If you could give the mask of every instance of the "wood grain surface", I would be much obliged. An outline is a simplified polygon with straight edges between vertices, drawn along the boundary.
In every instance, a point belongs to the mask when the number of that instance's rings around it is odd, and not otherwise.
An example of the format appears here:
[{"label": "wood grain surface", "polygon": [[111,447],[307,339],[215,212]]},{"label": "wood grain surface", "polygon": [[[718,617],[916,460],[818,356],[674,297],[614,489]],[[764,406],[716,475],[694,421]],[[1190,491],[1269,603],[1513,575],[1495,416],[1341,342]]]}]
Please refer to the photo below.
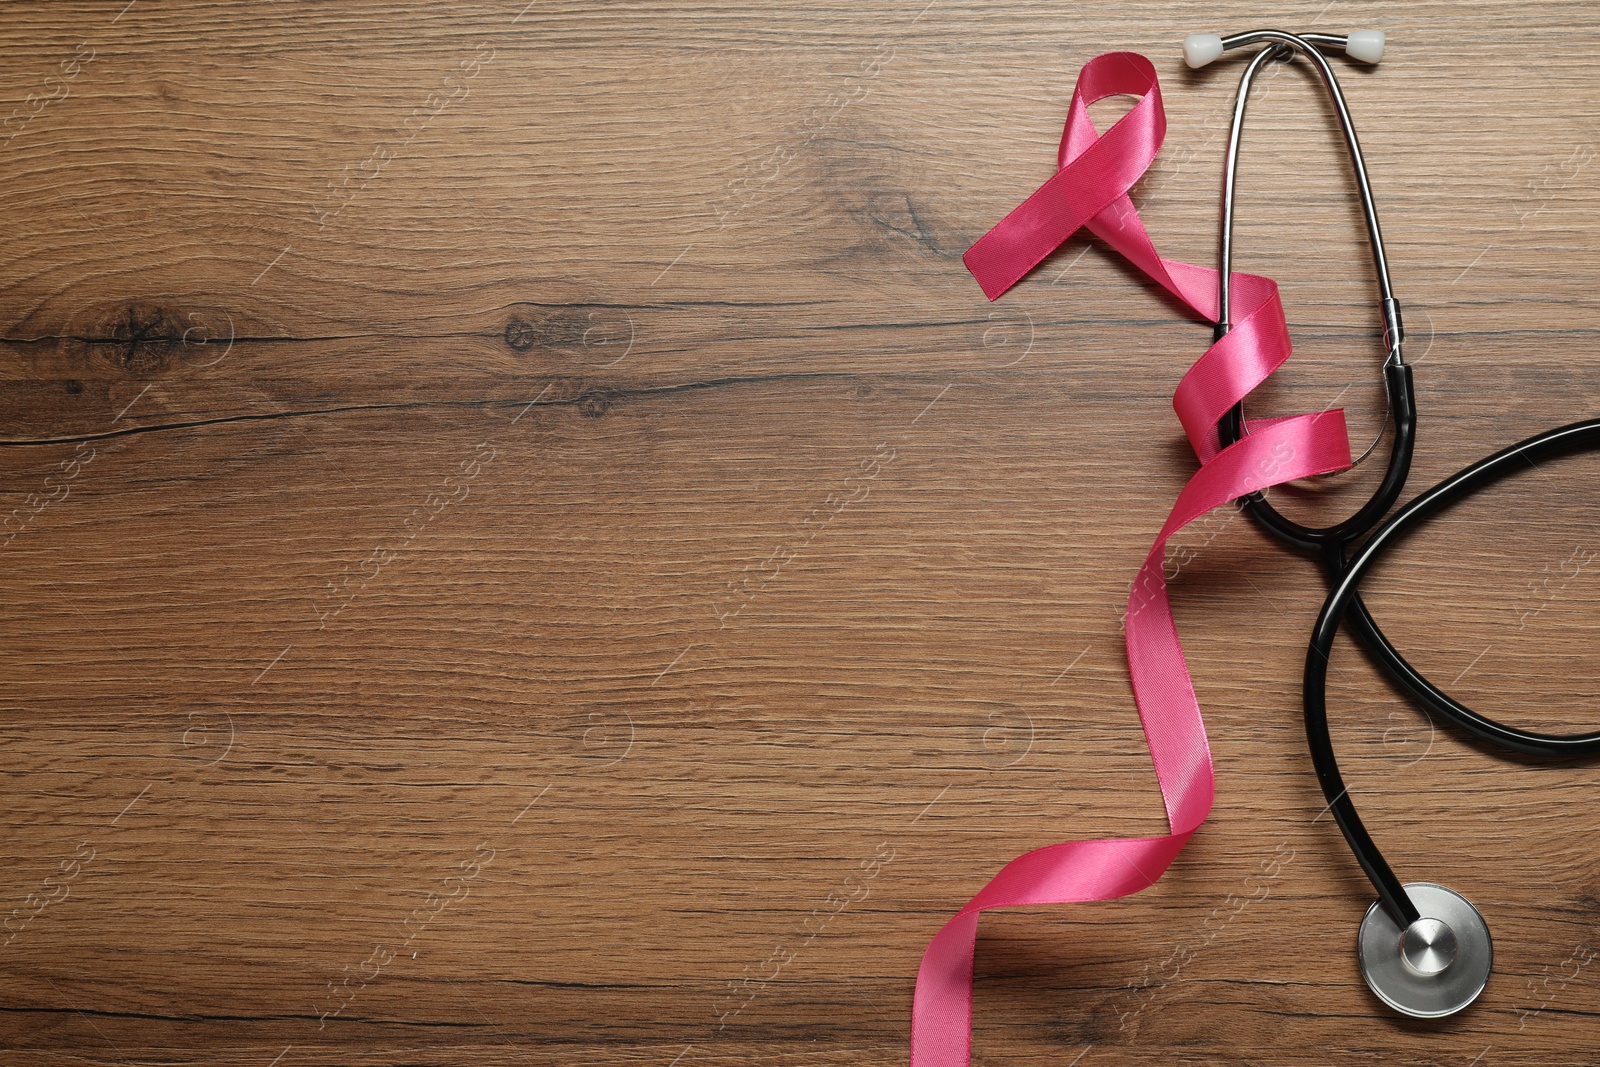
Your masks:
[{"label": "wood grain surface", "polygon": [[[1133,572],[1193,466],[1168,398],[1210,336],[1100,246],[1077,238],[992,306],[960,265],[961,251],[1047,177],[1078,67],[1103,50],[1139,50],[1158,65],[1171,128],[1135,199],[1166,256],[1212,261],[1225,118],[1239,64],[1189,73],[1176,45],[1197,29],[1388,30],[1384,65],[1345,72],[1412,337],[1421,424],[1413,491],[1523,435],[1600,412],[1599,11],[1589,3],[1030,4],[1016,0],[724,3],[71,2],[6,4],[0,41],[0,551],[1,821],[0,1046],[5,1064],[383,1065],[838,1065],[903,1063],[916,964],[937,927],[1013,855],[1064,839],[1165,832],[1121,651],[1121,612]],[[1401,1020],[1366,991],[1351,950],[1371,891],[1327,817],[1302,744],[1298,675],[1322,583],[1314,570],[1227,509],[1182,534],[1173,598],[1219,766],[1214,815],[1163,881],[1133,899],[985,917],[978,947],[975,1061],[985,1064],[1592,1064],[1600,955],[1599,766],[1503,757],[1427,721],[1343,643],[1330,690],[1337,744],[1366,822],[1404,879],[1449,883],[1479,903],[1496,936],[1496,972],[1478,1005],[1442,1023]],[[1412,660],[1471,704],[1534,727],[1593,726],[1600,687],[1600,516],[1592,458],[1553,462],[1452,512],[1406,546],[1371,581],[1369,603]],[[1298,352],[1251,412],[1347,407],[1358,447],[1383,423],[1372,282],[1350,176],[1315,82],[1294,65],[1263,77],[1244,148],[1238,266],[1279,280]],[[1296,516],[1332,518],[1366,496],[1367,468],[1281,499]]]}]

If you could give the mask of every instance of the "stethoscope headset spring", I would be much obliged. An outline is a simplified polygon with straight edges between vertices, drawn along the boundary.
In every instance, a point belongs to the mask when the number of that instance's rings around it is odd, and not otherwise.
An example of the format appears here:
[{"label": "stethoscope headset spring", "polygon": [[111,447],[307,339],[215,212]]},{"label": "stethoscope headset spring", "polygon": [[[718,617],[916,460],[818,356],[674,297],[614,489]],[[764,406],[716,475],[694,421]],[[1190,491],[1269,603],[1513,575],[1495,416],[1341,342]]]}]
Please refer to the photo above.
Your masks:
[{"label": "stethoscope headset spring", "polygon": [[[1385,350],[1384,381],[1393,433],[1383,479],[1364,505],[1347,519],[1327,527],[1307,527],[1285,517],[1260,493],[1239,501],[1264,530],[1320,560],[1332,586],[1311,633],[1303,677],[1303,706],[1309,753],[1329,810],[1378,896],[1361,921],[1356,947],[1363,977],[1376,996],[1402,1014],[1426,1018],[1448,1016],[1471,1004],[1486,985],[1494,960],[1488,924],[1465,896],[1430,882],[1401,883],[1364,827],[1339,770],[1329,732],[1325,686],[1334,639],[1345,623],[1370,657],[1420,706],[1485,742],[1523,753],[1564,758],[1600,753],[1600,731],[1569,735],[1538,733],[1503,724],[1465,706],[1427,679],[1389,641],[1360,597],[1359,583],[1386,552],[1425,522],[1461,500],[1541,460],[1600,447],[1600,418],[1577,422],[1533,436],[1469,466],[1416,497],[1383,522],[1404,489],[1414,452],[1416,419],[1411,368],[1404,361],[1401,310],[1393,294],[1381,232],[1363,156],[1342,91],[1322,48],[1371,64],[1380,61],[1384,40],[1381,31],[1364,31],[1347,37],[1262,30],[1225,37],[1194,35],[1184,42],[1185,61],[1201,68],[1232,48],[1266,44],[1249,62],[1239,83],[1226,152],[1220,240],[1218,339],[1229,331],[1233,222],[1238,154],[1249,89],[1265,63],[1304,57],[1314,68],[1330,97],[1354,172],[1377,279]],[[1221,445],[1234,444],[1246,431],[1242,405],[1236,405],[1218,426]]]}]

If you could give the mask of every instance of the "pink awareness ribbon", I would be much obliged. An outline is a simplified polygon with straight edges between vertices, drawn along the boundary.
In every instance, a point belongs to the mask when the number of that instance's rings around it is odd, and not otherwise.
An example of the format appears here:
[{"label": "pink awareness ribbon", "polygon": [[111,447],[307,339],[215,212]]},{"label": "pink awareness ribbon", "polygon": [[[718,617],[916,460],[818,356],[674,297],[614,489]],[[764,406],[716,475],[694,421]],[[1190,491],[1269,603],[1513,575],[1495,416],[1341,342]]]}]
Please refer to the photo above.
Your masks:
[{"label": "pink awareness ribbon", "polygon": [[[1230,501],[1280,483],[1346,468],[1351,456],[1342,410],[1250,422],[1248,435],[1227,448],[1220,448],[1216,423],[1288,358],[1292,349],[1276,284],[1262,277],[1235,272],[1233,327],[1192,366],[1177,388],[1173,405],[1201,465],[1181,491],[1140,570],[1127,604],[1126,649],[1133,690],[1167,813],[1170,834],[1154,837],[1081,840],[1046,846],[1011,860],[935,935],[925,951],[917,976],[911,1030],[910,1067],[968,1067],[970,1060],[972,981],[978,917],[986,909],[1104,900],[1139,892],[1158,880],[1211,811],[1215,779],[1205,728],[1168,601],[1163,565],[1166,542],[1185,524]],[[1127,193],[1153,162],[1164,138],[1165,118],[1154,66],[1142,55],[1123,52],[1103,54],[1087,62],[1079,74],[1052,178],[970,248],[963,261],[993,301],[1077,231],[1086,227],[1203,319],[1216,321],[1218,272],[1159,257]],[[1090,121],[1087,106],[1115,94],[1140,98],[1103,136]]]}]

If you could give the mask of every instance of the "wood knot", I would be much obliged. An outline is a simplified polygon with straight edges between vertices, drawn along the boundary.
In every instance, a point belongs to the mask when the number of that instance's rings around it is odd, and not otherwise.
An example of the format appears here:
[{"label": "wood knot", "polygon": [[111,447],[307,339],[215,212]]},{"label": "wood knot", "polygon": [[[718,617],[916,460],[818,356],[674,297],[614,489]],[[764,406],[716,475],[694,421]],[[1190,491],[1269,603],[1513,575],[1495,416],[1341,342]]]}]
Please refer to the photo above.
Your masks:
[{"label": "wood knot", "polygon": [[580,412],[584,417],[596,419],[603,417],[610,409],[616,398],[613,392],[606,390],[597,390],[583,394],[578,401],[578,407]]},{"label": "wood knot", "polygon": [[581,345],[585,326],[582,313],[574,310],[562,310],[550,314],[530,316],[516,315],[507,324],[504,331],[504,342],[516,352],[526,352],[536,347],[551,349]]},{"label": "wood knot", "polygon": [[[136,378],[149,377],[177,368],[196,370],[214,367],[228,358],[238,338],[232,314],[223,308],[180,308],[161,301],[137,301],[92,307],[81,310],[64,329],[65,343],[78,359],[103,361]],[[69,393],[82,391],[82,381],[68,385]]]},{"label": "wood knot", "polygon": [[519,314],[512,317],[503,329],[503,340],[508,347],[520,354],[536,348],[572,354],[591,368],[602,368],[615,365],[632,352],[637,330],[632,317],[626,309],[615,307],[572,306],[556,310],[548,314]]},{"label": "wood knot", "polygon": [[185,329],[181,316],[173,309],[158,304],[132,303],[125,307],[113,309],[94,322],[86,341],[91,351],[133,375],[144,375],[158,372],[168,367],[184,344]]},{"label": "wood knot", "polygon": [[532,348],[537,342],[539,337],[538,331],[534,324],[520,317],[514,317],[506,326],[503,334],[505,343],[513,350],[519,352],[525,352]]}]

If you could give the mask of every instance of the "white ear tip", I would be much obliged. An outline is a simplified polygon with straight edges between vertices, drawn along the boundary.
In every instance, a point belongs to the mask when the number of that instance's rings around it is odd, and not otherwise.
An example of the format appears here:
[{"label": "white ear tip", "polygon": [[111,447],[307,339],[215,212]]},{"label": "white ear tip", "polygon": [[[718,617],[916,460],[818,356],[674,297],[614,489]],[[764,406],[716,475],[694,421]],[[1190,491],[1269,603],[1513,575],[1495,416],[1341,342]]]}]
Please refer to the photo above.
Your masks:
[{"label": "white ear tip", "polygon": [[[1220,36],[1213,34],[1195,34],[1187,37],[1183,43],[1184,59],[1188,67],[1196,69],[1206,66],[1221,56],[1224,50]],[[1381,51],[1381,34],[1379,34],[1379,46]]]},{"label": "white ear tip", "polygon": [[1369,64],[1379,64],[1383,54],[1385,43],[1385,33],[1380,30],[1362,30],[1349,34],[1345,51],[1350,58]]}]

